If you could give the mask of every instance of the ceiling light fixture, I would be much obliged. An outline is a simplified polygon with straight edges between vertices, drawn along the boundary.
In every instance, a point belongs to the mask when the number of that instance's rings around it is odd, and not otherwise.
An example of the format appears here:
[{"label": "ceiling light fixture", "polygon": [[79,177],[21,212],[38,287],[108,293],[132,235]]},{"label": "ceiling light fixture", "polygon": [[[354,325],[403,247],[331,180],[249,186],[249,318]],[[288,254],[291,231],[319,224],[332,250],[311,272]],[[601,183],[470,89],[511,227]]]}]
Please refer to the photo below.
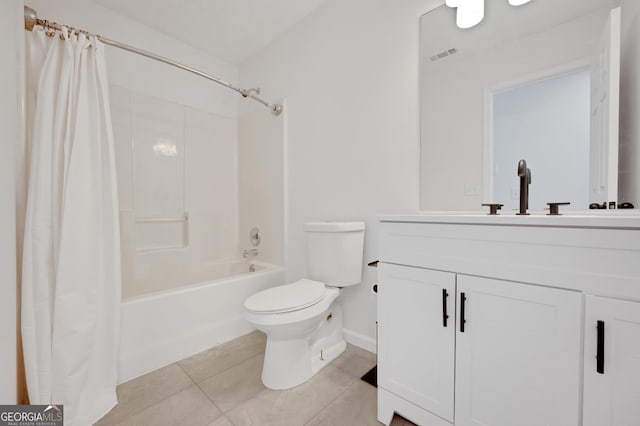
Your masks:
[{"label": "ceiling light fixture", "polygon": [[[481,22],[484,17],[485,0],[445,0],[446,7],[457,8],[456,17],[456,24],[459,28],[464,29],[470,28]],[[513,6],[519,6],[527,3],[531,0],[508,0],[508,3]]]},{"label": "ceiling light fixture", "polygon": [[456,23],[458,27],[463,29],[470,28],[481,22],[484,17],[484,0],[457,0],[458,7],[457,5]]}]

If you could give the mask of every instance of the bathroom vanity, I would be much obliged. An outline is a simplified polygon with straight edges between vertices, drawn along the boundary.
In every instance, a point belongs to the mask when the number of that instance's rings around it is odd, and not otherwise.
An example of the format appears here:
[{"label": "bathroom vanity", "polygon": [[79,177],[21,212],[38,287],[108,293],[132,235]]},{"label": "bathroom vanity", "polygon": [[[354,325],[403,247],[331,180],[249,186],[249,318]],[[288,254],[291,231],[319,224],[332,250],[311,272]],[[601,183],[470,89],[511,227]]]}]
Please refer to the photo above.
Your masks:
[{"label": "bathroom vanity", "polygon": [[465,214],[384,215],[379,217],[380,252],[378,299],[378,420],[388,425],[395,412],[420,425],[465,425],[506,426],[573,425],[596,426],[640,424],[640,216],[619,212],[597,215],[532,216]]}]

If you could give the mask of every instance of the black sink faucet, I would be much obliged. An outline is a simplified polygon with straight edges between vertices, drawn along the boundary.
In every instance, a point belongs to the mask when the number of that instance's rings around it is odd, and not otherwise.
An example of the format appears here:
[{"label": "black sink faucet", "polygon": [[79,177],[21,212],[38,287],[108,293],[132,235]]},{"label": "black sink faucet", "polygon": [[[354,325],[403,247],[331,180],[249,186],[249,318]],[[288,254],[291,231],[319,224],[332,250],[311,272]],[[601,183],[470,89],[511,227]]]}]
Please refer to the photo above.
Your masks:
[{"label": "black sink faucet", "polygon": [[520,178],[520,206],[518,215],[528,215],[527,211],[528,207],[529,189],[529,185],[531,182],[531,172],[527,165],[526,161],[523,159],[519,161],[518,166],[517,173]]}]

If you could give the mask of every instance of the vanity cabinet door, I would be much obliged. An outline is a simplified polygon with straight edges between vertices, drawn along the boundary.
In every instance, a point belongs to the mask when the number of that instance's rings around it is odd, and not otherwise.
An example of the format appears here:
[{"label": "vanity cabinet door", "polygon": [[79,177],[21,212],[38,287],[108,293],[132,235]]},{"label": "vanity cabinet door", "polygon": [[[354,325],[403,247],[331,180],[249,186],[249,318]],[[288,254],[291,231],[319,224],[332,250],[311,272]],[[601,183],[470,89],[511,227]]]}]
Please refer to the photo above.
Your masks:
[{"label": "vanity cabinet door", "polygon": [[640,424],[640,303],[592,296],[587,296],[585,316],[584,385],[584,404],[583,426],[634,426]]},{"label": "vanity cabinet door", "polygon": [[453,423],[454,391],[455,285],[455,274],[418,268],[379,263],[378,310],[378,384],[386,390]]},{"label": "vanity cabinet door", "polygon": [[456,341],[456,389],[455,426],[552,426],[577,426],[579,422],[582,298],[581,293],[492,279],[457,275],[458,323]]}]

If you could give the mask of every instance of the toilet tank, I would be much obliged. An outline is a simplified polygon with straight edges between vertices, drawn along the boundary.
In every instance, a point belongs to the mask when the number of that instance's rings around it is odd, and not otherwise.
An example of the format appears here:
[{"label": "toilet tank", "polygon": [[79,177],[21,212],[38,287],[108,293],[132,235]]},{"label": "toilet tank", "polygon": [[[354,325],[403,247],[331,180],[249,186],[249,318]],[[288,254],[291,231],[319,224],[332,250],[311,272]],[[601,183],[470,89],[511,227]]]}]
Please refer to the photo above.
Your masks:
[{"label": "toilet tank", "polygon": [[330,286],[343,287],[359,284],[362,278],[364,233],[365,227],[364,222],[312,222],[303,224],[307,239],[307,251],[309,266],[309,279],[322,282]]}]

